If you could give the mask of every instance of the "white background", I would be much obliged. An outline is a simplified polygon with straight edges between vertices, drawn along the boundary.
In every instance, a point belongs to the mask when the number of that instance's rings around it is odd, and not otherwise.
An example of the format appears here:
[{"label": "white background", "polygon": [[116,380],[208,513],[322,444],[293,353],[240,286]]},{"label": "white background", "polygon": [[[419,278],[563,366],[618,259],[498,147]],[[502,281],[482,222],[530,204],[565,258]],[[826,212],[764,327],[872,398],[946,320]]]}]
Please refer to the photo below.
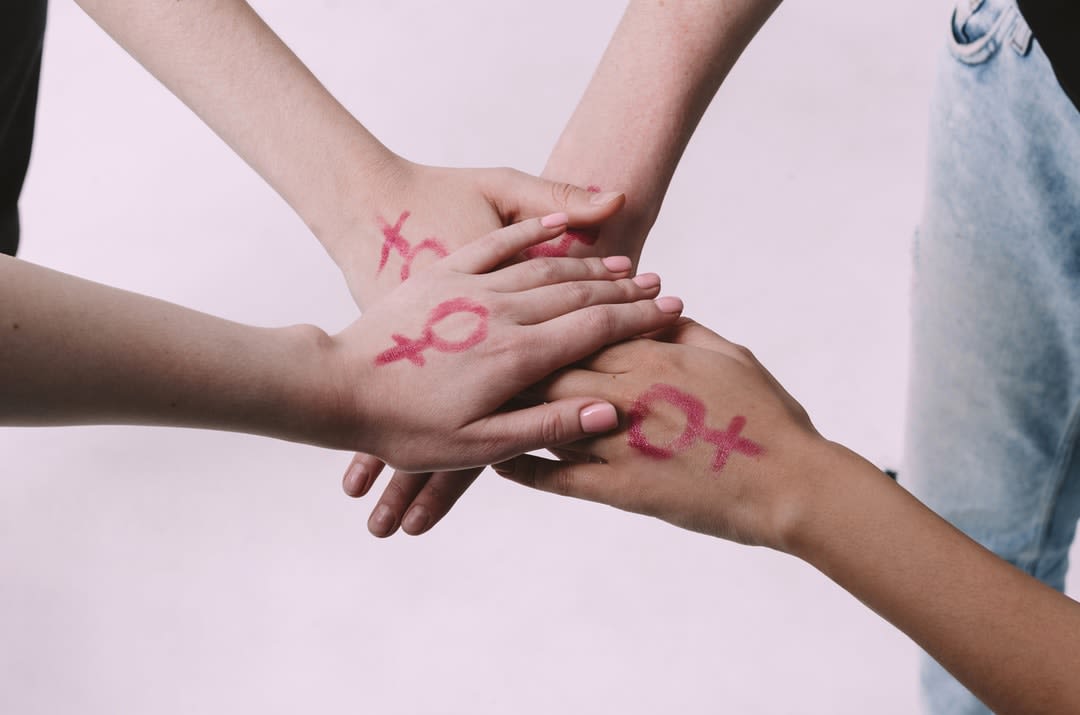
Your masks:
[{"label": "white background", "polygon": [[[423,538],[372,539],[364,527],[370,504],[346,499],[338,485],[348,455],[245,436],[160,428],[0,429],[0,712],[7,713],[582,713],[911,713],[917,706],[914,645],[818,573],[787,556],[723,543],[599,506],[525,492],[487,472],[442,525]],[[908,251],[920,209],[928,90],[947,28],[943,2],[791,1],[764,30],[721,90],[688,150],[646,250],[641,269],[658,271],[696,318],[751,348],[808,409],[821,431],[884,466],[899,465],[907,349]],[[69,2],[52,2],[35,151],[24,197],[24,259],[238,320],[267,326],[310,321],[335,331],[357,314],[338,272],[290,210],[204,126]],[[622,10],[621,2],[294,2],[263,0],[255,6],[348,108],[390,147],[414,160],[443,165],[510,165],[537,173],[584,87]]]}]

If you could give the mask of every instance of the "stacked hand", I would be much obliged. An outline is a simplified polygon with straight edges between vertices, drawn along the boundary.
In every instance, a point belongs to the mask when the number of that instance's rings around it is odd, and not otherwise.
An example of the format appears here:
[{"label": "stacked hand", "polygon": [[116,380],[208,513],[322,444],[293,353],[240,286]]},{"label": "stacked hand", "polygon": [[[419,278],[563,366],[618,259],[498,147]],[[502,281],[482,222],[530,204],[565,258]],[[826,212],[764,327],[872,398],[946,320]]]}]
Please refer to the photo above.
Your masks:
[{"label": "stacked hand", "polygon": [[561,213],[533,219],[493,232],[418,271],[333,340],[331,365],[340,366],[337,379],[342,413],[359,415],[357,435],[342,440],[409,471],[482,466],[529,450],[566,443],[616,426],[615,411],[609,404],[584,396],[509,411],[507,403],[531,385],[561,367],[585,357],[605,345],[672,324],[683,306],[677,298],[655,298],[660,282],[652,276],[631,279],[629,258],[547,258],[502,266],[526,248],[559,235],[566,229],[568,215]]},{"label": "stacked hand", "polygon": [[806,413],[749,351],[728,341],[689,319],[683,319],[655,339],[630,340],[604,349],[586,361],[553,377],[543,386],[543,399],[563,400],[587,394],[605,399],[618,407],[621,430],[557,449],[561,462],[525,455],[495,466],[496,472],[514,481],[546,491],[605,503],[622,509],[658,517],[677,526],[744,543],[784,548],[806,482],[800,478],[810,455],[821,453],[826,443],[814,429]]},{"label": "stacked hand", "polygon": [[[625,200],[622,194],[582,188],[532,177],[510,169],[440,169],[397,161],[386,171],[380,209],[358,214],[350,228],[350,235],[335,243],[345,248],[335,257],[341,265],[354,296],[361,307],[377,305],[382,296],[416,275],[418,271],[489,231],[525,217],[556,211],[567,212],[571,237],[580,236],[586,240],[569,240],[565,231],[557,231],[552,239],[526,249],[518,257],[559,255],[564,252],[576,256],[599,256],[618,248],[635,262],[646,230],[631,230],[632,216],[623,216],[619,211]],[[407,533],[420,534],[439,520],[478,476],[483,467],[449,472],[396,472],[373,511],[369,526],[374,534],[387,537],[402,523]],[[367,494],[383,468],[383,461],[370,454],[358,454],[345,474],[343,486],[347,494],[357,497]],[[638,277],[639,284],[654,292],[660,280],[652,274]],[[630,261],[621,275],[632,275]]]}]

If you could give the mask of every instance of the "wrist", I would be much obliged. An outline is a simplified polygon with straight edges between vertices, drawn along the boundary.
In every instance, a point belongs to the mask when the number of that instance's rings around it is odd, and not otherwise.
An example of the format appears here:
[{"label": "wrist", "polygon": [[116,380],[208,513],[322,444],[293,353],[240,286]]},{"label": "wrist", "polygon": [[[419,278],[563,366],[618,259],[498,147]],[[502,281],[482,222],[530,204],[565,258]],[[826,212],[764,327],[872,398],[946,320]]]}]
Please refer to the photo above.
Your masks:
[{"label": "wrist", "polygon": [[776,548],[818,567],[836,541],[851,538],[853,518],[875,508],[885,491],[898,488],[881,470],[847,447],[816,436],[814,442],[801,451],[795,468],[790,471],[786,482],[795,486],[785,492],[776,511]]},{"label": "wrist", "polygon": [[365,251],[371,250],[363,243],[375,241],[376,235],[372,230],[375,216],[383,206],[394,204],[393,197],[404,195],[418,167],[379,144],[378,152],[369,147],[357,147],[356,151],[344,153],[349,157],[344,163],[333,201],[327,203],[324,210],[313,216],[303,216],[305,222],[335,263],[343,270],[349,270]]},{"label": "wrist", "polygon": [[257,418],[265,422],[254,431],[289,440],[333,448],[351,449],[354,445],[355,407],[346,389],[334,339],[315,325],[295,325],[271,330],[274,348],[272,362],[279,366],[279,372],[263,386]]},{"label": "wrist", "polygon": [[[641,227],[645,235],[657,219],[667,186],[666,182],[657,181],[654,176],[622,162],[608,162],[596,159],[596,151],[589,152],[587,137],[578,137],[572,129],[568,128],[558,142],[540,176],[545,179],[567,183],[582,187],[598,187],[603,191],[620,191],[626,195],[626,204],[609,223],[618,223],[626,226]],[[581,157],[594,156],[594,161],[582,161]]]}]

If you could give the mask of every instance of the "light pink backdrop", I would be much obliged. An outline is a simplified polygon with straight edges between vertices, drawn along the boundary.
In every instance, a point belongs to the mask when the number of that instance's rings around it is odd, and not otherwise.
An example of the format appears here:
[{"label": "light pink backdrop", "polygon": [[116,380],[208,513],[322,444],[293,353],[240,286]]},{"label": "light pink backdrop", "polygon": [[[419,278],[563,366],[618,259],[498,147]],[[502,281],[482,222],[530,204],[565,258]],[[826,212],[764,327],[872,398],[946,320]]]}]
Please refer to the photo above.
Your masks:
[{"label": "light pink backdrop", "polygon": [[[601,507],[528,493],[487,473],[433,534],[376,541],[364,529],[370,502],[354,503],[338,491],[347,455],[244,436],[158,429],[0,430],[0,710],[5,713],[496,713],[912,713],[916,707],[913,645],[814,570],[779,554],[735,546]],[[806,406],[823,432],[884,465],[896,466],[901,451],[909,239],[919,213],[928,88],[948,12],[941,2],[888,3],[836,0],[784,6],[724,86],[688,150],[646,251],[642,268],[659,271],[695,317],[752,348]],[[24,259],[238,320],[270,325],[312,321],[332,331],[356,315],[334,266],[283,203],[209,131],[69,2],[52,3],[37,142],[24,200]],[[332,91],[389,146],[415,160],[448,165],[510,165],[538,172],[622,12],[622,2],[263,2],[256,6]]]}]

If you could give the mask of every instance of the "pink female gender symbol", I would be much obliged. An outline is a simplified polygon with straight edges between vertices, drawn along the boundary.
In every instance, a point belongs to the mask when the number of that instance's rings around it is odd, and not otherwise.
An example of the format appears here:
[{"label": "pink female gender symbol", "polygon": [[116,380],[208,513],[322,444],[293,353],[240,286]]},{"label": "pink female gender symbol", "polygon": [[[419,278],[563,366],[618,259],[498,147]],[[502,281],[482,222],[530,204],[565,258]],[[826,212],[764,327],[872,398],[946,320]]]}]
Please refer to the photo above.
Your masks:
[{"label": "pink female gender symbol", "polygon": [[397,251],[400,255],[403,261],[400,271],[400,277],[403,282],[409,278],[413,262],[419,253],[426,250],[434,253],[440,258],[448,255],[446,248],[435,238],[428,238],[413,246],[400,233],[404,223],[410,216],[410,212],[403,211],[397,222],[392,226],[379,216],[378,220],[382,226],[382,231],[385,239],[382,247],[380,261],[376,274],[381,273],[389,258],[391,249]]},{"label": "pink female gender symbol", "polygon": [[[746,417],[737,416],[732,419],[726,431],[720,431],[707,428],[704,423],[706,409],[704,403],[695,397],[670,385],[656,384],[636,399],[629,412],[628,445],[647,455],[659,459],[667,459],[688,448],[700,439],[716,446],[717,452],[712,465],[715,471],[722,471],[732,451],[752,456],[757,456],[764,453],[764,449],[756,443],[739,435],[746,423]],[[650,405],[656,402],[668,402],[685,413],[687,422],[683,433],[666,445],[658,446],[648,441],[643,432],[642,425],[650,413]]]},{"label": "pink female gender symbol", "polygon": [[[581,231],[567,230],[557,243],[551,241],[530,247],[523,252],[527,258],[546,257],[565,257],[569,255],[569,249],[575,241],[591,246],[596,243],[599,234],[594,231]],[[591,185],[586,188],[591,193],[597,193],[601,190],[599,186]]]},{"label": "pink female gender symbol", "polygon": [[[489,312],[485,307],[465,298],[457,298],[440,303],[430,314],[420,338],[414,341],[398,334],[391,335],[398,346],[389,349],[378,355],[375,360],[376,365],[382,365],[404,359],[408,360],[419,366],[425,365],[425,359],[421,352],[430,347],[442,352],[460,352],[476,345],[486,338]],[[437,336],[433,329],[434,325],[446,318],[457,313],[472,313],[479,317],[479,322],[473,333],[463,340],[456,342],[448,341]]]}]

